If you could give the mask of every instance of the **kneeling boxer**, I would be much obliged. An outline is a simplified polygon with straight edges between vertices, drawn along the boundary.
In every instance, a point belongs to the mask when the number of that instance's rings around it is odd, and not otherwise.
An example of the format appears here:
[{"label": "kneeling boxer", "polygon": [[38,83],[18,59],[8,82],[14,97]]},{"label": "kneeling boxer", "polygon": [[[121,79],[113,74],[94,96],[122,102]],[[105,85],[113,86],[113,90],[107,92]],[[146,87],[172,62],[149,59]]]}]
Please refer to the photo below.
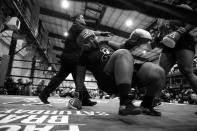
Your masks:
[{"label": "kneeling boxer", "polygon": [[[111,47],[113,42],[106,41],[102,41],[97,45],[99,45],[97,49],[86,52],[81,56],[79,64],[77,68],[76,86],[78,87],[82,86],[84,82],[86,69],[92,72],[97,81],[98,87],[102,90],[110,94],[115,94],[119,96],[120,100],[119,115],[136,115],[141,113],[141,108],[136,107],[132,104],[132,100],[129,99],[129,93],[131,89],[134,69],[134,64],[133,58],[131,54],[128,49],[121,49],[115,50]],[[160,67],[155,65],[151,63],[146,63],[135,67],[138,67],[137,74],[136,74],[144,85],[150,88],[149,89],[146,94],[142,103],[143,111],[147,110],[147,114],[156,115],[162,115],[155,111],[152,107],[152,102],[155,95],[160,92],[163,87],[165,82],[160,79],[165,78],[164,71]],[[143,39],[142,34],[145,32],[140,32],[135,30],[131,35],[127,42],[122,47],[126,47],[130,44],[139,44],[143,44],[147,38]],[[152,70],[156,73],[151,74]],[[151,41],[151,37],[147,39]]]},{"label": "kneeling boxer", "polygon": [[[161,113],[154,110],[153,99],[154,101],[155,96],[159,96],[160,93],[162,89],[165,85],[165,76],[164,71],[159,65],[149,62],[144,62],[142,63],[135,63],[134,66],[134,70],[132,82],[132,86],[135,87],[135,86],[139,88],[146,87],[146,93],[144,97],[143,96],[143,101],[141,104],[142,110],[143,108],[143,113],[150,115],[154,115],[159,116],[161,115]],[[149,32],[145,30],[141,29],[135,29],[131,34],[129,39],[124,43],[118,43],[111,41],[108,42],[108,46],[109,45],[115,49],[123,48],[129,50],[135,47],[143,44],[147,44],[148,47],[150,47],[149,42],[150,40],[151,42],[152,38]]]}]

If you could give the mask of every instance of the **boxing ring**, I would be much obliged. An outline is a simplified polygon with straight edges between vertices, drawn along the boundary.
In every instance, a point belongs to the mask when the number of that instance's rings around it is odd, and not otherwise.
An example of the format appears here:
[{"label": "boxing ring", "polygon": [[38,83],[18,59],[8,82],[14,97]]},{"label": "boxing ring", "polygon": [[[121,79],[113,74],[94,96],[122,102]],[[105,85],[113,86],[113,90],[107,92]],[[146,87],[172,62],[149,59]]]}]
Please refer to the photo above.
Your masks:
[{"label": "boxing ring", "polygon": [[[62,98],[54,97],[48,98],[52,105],[45,105],[41,103],[38,97],[32,96],[12,96],[0,95],[0,131],[31,131],[35,130],[46,131],[107,131],[146,131],[197,131],[197,115],[194,114],[197,108],[197,105],[192,105],[169,103],[163,103],[159,106],[155,108],[163,113],[161,117],[154,116],[150,116],[142,114],[135,116],[131,115],[127,116],[118,116],[118,104],[119,100],[117,98],[111,99],[94,99],[99,103],[93,107],[85,107],[81,110],[68,109],[67,105],[69,98]],[[140,101],[136,101],[135,104],[139,105]]]},{"label": "boxing ring", "polygon": [[[41,103],[37,96],[27,96],[5,95],[0,95],[0,131],[32,131],[36,130],[43,131],[107,131],[176,131],[197,131],[197,116],[193,113],[197,111],[197,105],[191,105],[171,103],[165,103],[155,108],[162,112],[162,116],[150,116],[142,114],[135,116],[131,115],[127,116],[118,116],[118,109],[119,101],[117,98],[111,99],[95,99],[92,101],[97,101],[98,104],[92,107],[85,107],[81,110],[73,110],[68,108],[68,98],[52,97],[48,98],[52,105],[46,105]],[[93,2],[96,2],[117,8],[128,10],[132,9],[146,14],[155,17],[160,17],[168,19],[179,19],[194,25],[197,25],[197,12],[179,8],[179,7],[172,6],[155,2],[150,1],[134,0],[115,0],[112,3],[111,0],[96,0]],[[136,101],[135,104],[139,105],[140,101]],[[87,2],[92,2],[89,0],[84,0]],[[14,76],[17,77],[26,77],[24,76]],[[76,1],[83,1],[81,0],[73,0]],[[17,67],[11,67],[14,68],[19,68]]]}]

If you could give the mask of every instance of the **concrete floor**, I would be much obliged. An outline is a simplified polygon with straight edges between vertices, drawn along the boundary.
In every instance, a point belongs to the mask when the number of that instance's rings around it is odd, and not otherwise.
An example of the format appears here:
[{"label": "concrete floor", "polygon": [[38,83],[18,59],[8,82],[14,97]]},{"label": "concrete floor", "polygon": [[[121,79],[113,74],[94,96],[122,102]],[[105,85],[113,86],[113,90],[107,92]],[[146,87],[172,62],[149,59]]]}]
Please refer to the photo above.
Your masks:
[{"label": "concrete floor", "polygon": [[[68,98],[64,98],[50,97],[49,101],[51,102],[52,106],[41,104],[39,99],[34,96],[20,96],[0,95],[0,131],[59,131],[197,131],[197,116],[193,113],[197,111],[197,106],[195,105],[176,104],[162,103],[163,104],[156,109],[162,112],[162,117],[154,116],[148,116],[143,114],[135,116],[121,116],[117,115],[118,109],[118,102],[119,102],[117,98],[109,100],[95,100],[99,103],[93,107],[83,107],[83,109],[79,111],[70,109],[69,110],[67,106],[68,102]],[[134,104],[139,105],[139,100]]]}]

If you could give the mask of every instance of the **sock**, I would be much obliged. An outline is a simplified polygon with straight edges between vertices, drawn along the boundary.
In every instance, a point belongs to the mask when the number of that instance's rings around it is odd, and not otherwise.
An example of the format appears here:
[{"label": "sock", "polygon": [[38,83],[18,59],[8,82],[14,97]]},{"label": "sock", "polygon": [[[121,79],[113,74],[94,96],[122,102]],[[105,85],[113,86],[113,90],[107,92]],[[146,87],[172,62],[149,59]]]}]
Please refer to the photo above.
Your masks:
[{"label": "sock", "polygon": [[154,96],[151,96],[145,95],[143,98],[142,104],[140,104],[144,107],[145,107],[149,108],[152,107],[153,102],[154,98]]},{"label": "sock", "polygon": [[83,102],[86,102],[90,100],[90,96],[88,92],[89,91],[83,91]]},{"label": "sock", "polygon": [[83,91],[77,90],[74,92],[74,98],[77,98],[82,101],[83,99]]},{"label": "sock", "polygon": [[128,95],[130,91],[131,87],[131,85],[130,84],[122,83],[124,84],[120,84],[117,86],[119,91],[120,97],[120,105],[125,105],[125,102],[126,104],[129,100],[129,95]]}]

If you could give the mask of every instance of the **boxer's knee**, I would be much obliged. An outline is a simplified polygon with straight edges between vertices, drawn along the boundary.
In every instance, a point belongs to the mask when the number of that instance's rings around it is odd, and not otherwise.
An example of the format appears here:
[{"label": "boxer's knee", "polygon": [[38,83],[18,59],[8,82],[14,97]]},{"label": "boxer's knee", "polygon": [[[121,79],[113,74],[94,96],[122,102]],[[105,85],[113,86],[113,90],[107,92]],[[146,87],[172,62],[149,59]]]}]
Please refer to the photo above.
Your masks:
[{"label": "boxer's knee", "polygon": [[133,57],[130,52],[131,51],[129,51],[126,49],[121,49],[117,50],[114,54],[114,56],[118,59],[124,59],[130,62],[133,62]]},{"label": "boxer's knee", "polygon": [[151,76],[150,74],[152,80],[154,81],[158,81],[166,79],[165,78],[165,73],[164,69],[156,65],[155,64],[153,68],[152,66]]}]

